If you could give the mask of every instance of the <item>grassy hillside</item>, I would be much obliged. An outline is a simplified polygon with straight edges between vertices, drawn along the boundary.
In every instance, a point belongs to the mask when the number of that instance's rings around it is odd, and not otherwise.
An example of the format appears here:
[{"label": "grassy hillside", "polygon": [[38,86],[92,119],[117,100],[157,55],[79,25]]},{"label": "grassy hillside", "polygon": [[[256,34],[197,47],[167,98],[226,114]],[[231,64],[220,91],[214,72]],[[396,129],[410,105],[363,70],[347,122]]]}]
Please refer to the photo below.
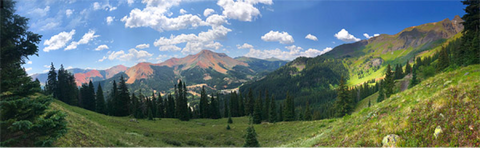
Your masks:
[{"label": "grassy hillside", "polygon": [[[391,134],[395,134],[401,137],[400,146],[420,147],[447,146],[480,146],[480,65],[474,65],[450,72],[440,74],[426,80],[412,88],[400,93],[392,95],[391,97],[379,103],[363,109],[359,112],[340,118],[326,120],[325,124],[319,124],[320,130],[309,138],[296,141],[282,146],[302,146],[306,147],[315,146],[382,146],[382,140],[384,136]],[[437,126],[440,126],[443,132],[435,139],[434,132]]]},{"label": "grassy hillside", "polygon": [[[230,125],[231,130],[226,130],[227,123],[227,119],[220,119],[216,120],[210,119],[196,119],[185,122],[180,121],[177,119],[163,119],[154,121],[144,120],[138,120],[140,123],[130,122],[130,117],[113,117],[100,114],[86,110],[81,108],[68,105],[59,101],[56,101],[51,104],[52,108],[64,111],[68,114],[67,118],[69,131],[65,136],[56,141],[55,146],[67,147],[78,146],[92,147],[107,146],[123,146],[146,147],[179,146],[201,147],[202,146],[242,146],[244,142],[243,136],[248,125],[248,117],[233,118],[234,123]],[[297,139],[302,139],[315,133],[321,128],[317,125],[327,121],[318,121],[304,122],[299,121],[295,122],[283,122],[272,124],[268,123],[264,123],[254,126],[261,146],[275,146],[291,142]]]}]

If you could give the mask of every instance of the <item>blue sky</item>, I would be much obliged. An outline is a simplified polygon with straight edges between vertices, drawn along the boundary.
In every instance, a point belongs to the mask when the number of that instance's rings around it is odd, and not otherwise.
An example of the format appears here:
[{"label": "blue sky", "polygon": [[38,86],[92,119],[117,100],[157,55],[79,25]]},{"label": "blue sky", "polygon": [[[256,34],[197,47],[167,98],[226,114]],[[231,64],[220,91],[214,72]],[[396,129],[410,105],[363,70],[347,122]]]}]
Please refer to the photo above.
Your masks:
[{"label": "blue sky", "polygon": [[130,67],[139,62],[159,63],[173,57],[183,57],[207,49],[217,52],[224,53],[232,57],[245,56],[260,58],[267,58],[274,57],[287,60],[291,60],[299,56],[313,57],[324,53],[339,45],[367,39],[378,34],[395,34],[408,27],[427,23],[440,21],[446,18],[452,19],[456,15],[464,16],[463,6],[460,1],[337,1],[328,0],[302,1],[240,0],[197,1],[169,0],[164,1],[146,0],[142,1],[130,0],[102,0],[98,1],[88,0],[19,0],[16,6],[18,14],[29,18],[30,31],[43,35],[39,44],[39,57],[32,56],[24,66],[29,74],[47,72],[52,61],[57,69],[63,64],[65,68],[84,68],[105,69],[120,64]]}]

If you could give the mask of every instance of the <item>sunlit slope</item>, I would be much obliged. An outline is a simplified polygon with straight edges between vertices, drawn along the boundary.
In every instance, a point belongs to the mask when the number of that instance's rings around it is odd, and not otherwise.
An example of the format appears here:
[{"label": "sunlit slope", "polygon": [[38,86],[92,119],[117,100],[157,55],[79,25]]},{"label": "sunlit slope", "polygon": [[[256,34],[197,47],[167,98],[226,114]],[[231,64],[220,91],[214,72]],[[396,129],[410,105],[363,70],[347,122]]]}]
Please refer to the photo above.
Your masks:
[{"label": "sunlit slope", "polygon": [[[403,92],[394,95],[380,103],[373,105],[351,115],[336,119],[326,120],[328,124],[320,124],[321,129],[317,133],[310,137],[282,146],[382,146],[382,140],[386,135],[395,134],[401,137],[400,145],[414,147],[427,146],[431,147],[436,146],[480,146],[480,65],[473,65],[468,67],[463,68],[450,72],[439,74],[422,82],[414,87]],[[438,125],[443,131],[435,138],[434,133]]]}]

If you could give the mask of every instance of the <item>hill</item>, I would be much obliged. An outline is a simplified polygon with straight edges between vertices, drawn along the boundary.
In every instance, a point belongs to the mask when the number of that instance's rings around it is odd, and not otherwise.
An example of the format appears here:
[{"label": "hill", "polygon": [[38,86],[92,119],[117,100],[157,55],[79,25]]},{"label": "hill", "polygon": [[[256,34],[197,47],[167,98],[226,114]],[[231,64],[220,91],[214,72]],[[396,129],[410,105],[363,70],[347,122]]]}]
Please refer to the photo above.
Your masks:
[{"label": "hill", "polygon": [[[176,119],[162,118],[155,121],[143,120],[139,119],[138,122],[131,122],[131,117],[116,117],[108,116],[69,105],[57,100],[51,104],[52,109],[60,110],[64,112],[68,115],[66,119],[68,123],[68,133],[56,141],[54,146],[65,147],[76,147],[80,146],[87,147],[111,147],[115,146],[128,147],[168,147],[177,146],[200,147],[206,146],[213,147],[217,147],[221,146],[228,147],[239,147],[243,145],[244,141],[245,129],[247,128],[249,119],[246,117],[237,117],[233,118],[233,124],[230,124],[231,130],[226,130],[227,122],[227,118],[217,119],[193,119],[187,122]],[[296,139],[302,138],[306,135],[311,135],[319,130],[318,125],[325,121],[319,121],[305,122],[297,121],[295,122],[282,122],[273,124],[267,123],[256,125],[254,124],[261,146],[275,146],[290,142]]]},{"label": "hill", "polygon": [[[122,65],[117,65],[110,68],[103,70],[87,69],[83,69],[77,68],[67,69],[67,71],[75,75],[75,81],[77,85],[77,86],[81,86],[83,83],[87,83],[91,80],[92,81],[98,81],[108,79],[121,72],[124,72],[129,68]],[[35,74],[31,75],[32,80],[34,80],[38,78],[42,85],[47,81],[48,77],[48,73],[43,73],[39,74]],[[57,73],[59,67],[56,67]]]},{"label": "hill", "polygon": [[[480,112],[480,65],[473,65],[453,71],[439,74],[426,80],[412,88],[400,93],[393,95],[382,102],[373,105],[351,115],[345,116],[343,118],[329,119],[327,124],[321,124],[322,129],[309,138],[302,139],[282,146],[308,147],[313,146],[351,146],[374,147],[382,146],[382,141],[384,137],[390,134],[397,134],[400,138],[399,146],[418,147],[432,147],[436,146],[449,147],[459,146],[476,147],[480,146],[480,117],[478,116]],[[440,127],[442,132],[435,138],[434,134],[438,126]]]}]

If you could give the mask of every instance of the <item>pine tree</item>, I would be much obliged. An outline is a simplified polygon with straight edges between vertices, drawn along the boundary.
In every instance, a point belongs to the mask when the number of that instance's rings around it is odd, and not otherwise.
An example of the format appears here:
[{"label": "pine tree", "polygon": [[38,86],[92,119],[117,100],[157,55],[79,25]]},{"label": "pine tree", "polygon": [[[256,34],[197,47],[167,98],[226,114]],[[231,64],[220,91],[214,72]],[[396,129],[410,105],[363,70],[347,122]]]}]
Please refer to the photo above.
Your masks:
[{"label": "pine tree", "polygon": [[282,103],[280,103],[278,114],[278,120],[276,121],[284,121],[284,114],[283,116],[284,112],[283,110],[284,108],[284,104]]},{"label": "pine tree", "polygon": [[67,93],[67,97],[69,101],[68,101],[70,105],[78,106],[79,105],[78,94],[79,93],[78,90],[77,85],[75,81],[75,78],[73,74],[69,73],[67,76]]},{"label": "pine tree", "polygon": [[38,49],[37,45],[40,41],[41,35],[28,31],[28,18],[23,17],[15,13],[15,2],[8,0],[2,0],[0,12],[1,27],[0,32],[1,35],[0,40],[1,45],[0,50],[1,67],[0,74],[0,116],[1,120],[0,125],[0,147],[33,147],[50,146],[54,143],[56,139],[62,137],[67,131],[67,121],[65,120],[66,114],[58,110],[49,109],[50,104],[54,99],[50,96],[39,95],[41,90],[40,83],[31,80],[21,65],[25,63],[25,59],[32,55],[37,55]]},{"label": "pine tree", "polygon": [[313,120],[312,119],[312,114],[310,108],[309,102],[307,100],[306,107],[304,115],[304,120],[309,121]]},{"label": "pine tree", "polygon": [[136,93],[132,93],[131,97],[132,101],[132,112],[134,113],[132,113],[134,117],[135,118],[139,119],[140,117],[141,112],[142,114],[140,107],[139,101],[135,94]]},{"label": "pine tree", "polygon": [[118,89],[118,93],[117,97],[118,97],[116,105],[117,105],[117,116],[126,116],[130,114],[129,108],[130,101],[130,97],[128,89],[126,85],[125,79],[124,79],[123,75],[121,75]]},{"label": "pine tree", "polygon": [[341,117],[349,113],[353,107],[352,108],[352,104],[349,103],[349,98],[348,91],[345,85],[345,81],[343,77],[343,75],[340,80],[340,85],[339,85],[337,98],[335,103],[335,107],[337,110],[336,115],[337,117]]},{"label": "pine tree", "polygon": [[406,75],[410,74],[412,72],[412,68],[408,61],[407,61],[406,65],[405,74]]},{"label": "pine tree", "polygon": [[262,105],[263,110],[262,119],[266,121],[268,121],[269,117],[269,112],[270,104],[269,93],[267,89],[265,92],[265,102],[263,106]]},{"label": "pine tree", "polygon": [[157,106],[157,110],[156,112],[157,118],[162,118],[166,117],[164,115],[164,107],[165,109],[164,105],[165,107],[164,103],[163,98],[162,98],[160,93],[158,93],[158,96],[157,103],[158,101]]},{"label": "pine tree", "polygon": [[103,94],[103,90],[100,84],[99,82],[96,94],[96,112],[104,114],[106,114],[105,100]]},{"label": "pine tree", "polygon": [[87,100],[85,105],[84,108],[92,111],[95,111],[96,104],[94,87],[92,81],[89,81],[88,87],[86,91],[87,95],[86,93],[87,97],[86,98]]},{"label": "pine tree", "polygon": [[461,47],[455,50],[454,55],[457,65],[464,66],[472,64],[476,64],[480,63],[480,37],[479,39],[480,33],[480,13],[479,9],[480,5],[480,1],[476,0],[465,0],[461,2],[466,5],[465,12],[464,16],[462,16],[464,28],[462,32],[463,35],[461,39],[462,41]]},{"label": "pine tree", "polygon": [[215,99],[213,94],[211,94],[211,99],[210,103],[211,102],[209,106],[210,112],[209,110],[210,114],[210,118],[213,119],[219,119],[220,117],[220,113],[217,99],[219,98]]},{"label": "pine tree", "polygon": [[251,125],[247,128],[245,138],[245,142],[243,146],[244,147],[260,147],[260,145],[257,139],[257,135],[253,126],[254,125]]},{"label": "pine tree", "polygon": [[369,99],[368,106],[369,107],[371,107],[371,101]]},{"label": "pine tree", "polygon": [[384,84],[380,83],[379,82],[380,86],[379,91],[379,96],[377,98],[377,102],[382,102],[385,98],[384,92],[383,89],[385,89],[381,86]]},{"label": "pine tree", "polygon": [[200,102],[199,106],[200,110],[200,118],[207,118],[211,116],[208,113],[208,109],[209,111],[208,106],[209,106],[208,103],[207,94],[206,94],[204,86],[202,88]]},{"label": "pine tree", "polygon": [[231,114],[228,114],[228,119],[227,123],[232,124],[233,122],[232,117],[231,119]]},{"label": "pine tree", "polygon": [[66,96],[66,92],[65,89],[67,86],[66,82],[67,82],[66,72],[62,64],[61,63],[60,69],[58,71],[57,80],[57,84],[55,92],[56,94],[57,99],[63,102],[68,103],[65,96]]},{"label": "pine tree", "polygon": [[118,100],[118,90],[117,85],[114,79],[113,84],[113,86],[111,92],[110,90],[109,99],[107,101],[107,107],[109,111],[109,115],[116,116],[117,116],[117,111],[116,113],[118,106],[117,104]]},{"label": "pine tree", "polygon": [[185,84],[180,80],[178,86],[177,84],[178,89],[176,89],[176,99],[175,116],[182,121],[188,121],[189,119],[187,102],[186,97],[186,91],[184,87]]},{"label": "pine tree", "polygon": [[239,104],[240,102],[237,95],[236,91],[235,91],[231,93],[230,92],[230,97],[229,108],[231,112],[231,116],[233,117],[237,117],[241,116],[239,114]]},{"label": "pine tree", "polygon": [[229,112],[228,114],[229,110],[229,109],[227,105],[227,99],[226,98],[222,100],[224,100],[224,116],[222,117],[227,118],[229,116]]},{"label": "pine tree", "polygon": [[441,50],[439,51],[439,55],[437,67],[437,71],[441,71],[449,66],[449,59],[447,51],[445,48],[445,47],[442,46]]},{"label": "pine tree", "polygon": [[248,93],[248,97],[246,98],[247,100],[245,106],[246,115],[253,115],[254,106],[255,102],[254,100],[253,93],[252,89],[250,88]]},{"label": "pine tree", "polygon": [[52,62],[50,67],[50,71],[48,72],[48,76],[47,81],[45,85],[45,91],[47,95],[48,95],[52,94],[54,98],[56,98],[56,94],[57,80],[57,72],[56,74],[55,68],[53,62]]},{"label": "pine tree", "polygon": [[239,103],[238,107],[239,105],[238,112],[238,116],[244,116],[245,114],[245,105],[244,100],[241,94],[240,94],[238,98],[238,103]]},{"label": "pine tree", "polygon": [[410,88],[418,84],[420,82],[417,80],[417,76],[416,67],[415,69],[416,65],[414,65],[413,68],[412,74],[412,78],[410,82],[408,87]]},{"label": "pine tree", "polygon": [[167,118],[175,118],[175,100],[174,100],[172,95],[170,93],[168,96],[168,107],[166,111]]},{"label": "pine tree", "polygon": [[229,125],[227,125],[226,130],[230,130],[231,129]]},{"label": "pine tree", "polygon": [[393,88],[395,84],[394,83],[394,76],[392,71],[391,70],[390,64],[388,64],[387,69],[385,76],[384,86],[383,87],[385,90],[385,96],[386,98],[391,97],[389,96],[393,94]]},{"label": "pine tree", "polygon": [[283,114],[284,121],[293,121],[295,120],[294,103],[293,97],[290,96],[288,91],[287,90],[286,100],[285,98]]},{"label": "pine tree", "polygon": [[271,96],[269,115],[269,122],[271,123],[275,123],[277,120],[277,111],[276,104],[273,98],[275,97]]},{"label": "pine tree", "polygon": [[259,99],[256,99],[254,106],[253,119],[253,123],[256,124],[260,124],[262,120],[262,111],[261,98],[257,98]]},{"label": "pine tree", "polygon": [[152,112],[152,109],[150,108],[148,108],[148,120],[154,120]]}]

